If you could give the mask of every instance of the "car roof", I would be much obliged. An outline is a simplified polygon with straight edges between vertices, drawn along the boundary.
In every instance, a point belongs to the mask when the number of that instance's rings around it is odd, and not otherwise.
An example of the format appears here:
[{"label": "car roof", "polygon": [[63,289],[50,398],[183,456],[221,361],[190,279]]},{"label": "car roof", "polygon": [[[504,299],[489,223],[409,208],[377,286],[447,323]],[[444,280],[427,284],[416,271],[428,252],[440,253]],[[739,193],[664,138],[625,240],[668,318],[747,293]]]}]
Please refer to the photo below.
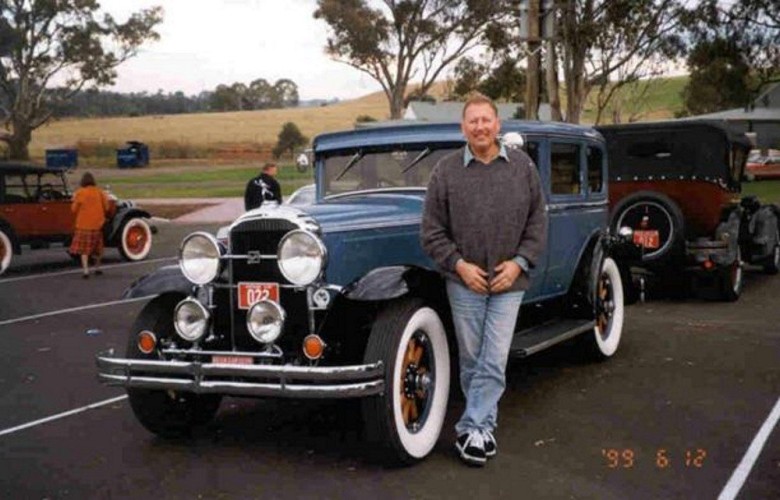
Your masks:
[{"label": "car roof", "polygon": [[58,173],[67,169],[57,168],[46,168],[30,164],[19,162],[4,162],[0,161],[0,173],[16,174],[27,175],[25,174],[40,175],[50,173]]},{"label": "car roof", "polygon": [[[368,144],[377,146],[410,143],[465,142],[459,123],[452,122],[446,123],[427,123],[422,123],[394,125],[380,125],[339,132],[322,134],[315,138],[314,145],[314,151],[323,151],[357,147]],[[522,134],[540,134],[573,137],[587,136],[603,141],[601,135],[591,127],[558,122],[545,122],[514,120],[507,120],[502,122],[502,132],[518,132]]]},{"label": "car roof", "polygon": [[619,136],[621,132],[630,133],[636,133],[670,131],[689,131],[695,134],[698,130],[701,135],[714,132],[719,132],[723,134],[729,142],[736,143],[749,150],[752,146],[749,140],[744,133],[734,130],[724,120],[702,119],[694,120],[677,120],[646,122],[637,122],[626,124],[600,125],[595,127],[605,136]]}]

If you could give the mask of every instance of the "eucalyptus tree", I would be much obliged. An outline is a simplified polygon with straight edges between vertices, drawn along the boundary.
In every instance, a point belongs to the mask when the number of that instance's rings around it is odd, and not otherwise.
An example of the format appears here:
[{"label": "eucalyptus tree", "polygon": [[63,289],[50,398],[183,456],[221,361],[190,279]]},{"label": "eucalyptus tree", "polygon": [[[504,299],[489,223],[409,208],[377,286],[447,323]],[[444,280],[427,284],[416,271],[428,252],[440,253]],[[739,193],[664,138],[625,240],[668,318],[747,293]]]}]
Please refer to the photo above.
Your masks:
[{"label": "eucalyptus tree", "polygon": [[0,0],[0,141],[7,143],[11,159],[28,159],[32,132],[50,119],[56,106],[69,99],[83,88],[105,86],[113,83],[117,75],[117,66],[135,55],[145,42],[160,38],[155,29],[162,21],[162,9],[158,7],[136,11],[124,22],[118,22],[111,16],[101,12],[99,2],[95,0]]}]

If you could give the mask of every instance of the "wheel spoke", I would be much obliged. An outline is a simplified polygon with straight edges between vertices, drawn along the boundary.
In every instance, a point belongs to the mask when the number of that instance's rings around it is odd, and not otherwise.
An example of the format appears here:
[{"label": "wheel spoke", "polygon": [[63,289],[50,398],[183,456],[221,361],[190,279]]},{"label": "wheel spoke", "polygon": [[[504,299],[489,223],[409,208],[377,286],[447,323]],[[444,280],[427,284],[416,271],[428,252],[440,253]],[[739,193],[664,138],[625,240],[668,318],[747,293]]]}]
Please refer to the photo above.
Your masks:
[{"label": "wheel spoke", "polygon": [[417,365],[419,365],[422,358],[424,352],[424,348],[422,346],[418,346],[415,350],[412,357],[412,362],[416,364]]},{"label": "wheel spoke", "polygon": [[[414,398],[409,400],[410,412],[410,416],[412,421],[416,421],[418,418],[419,414],[417,406],[417,402]],[[406,421],[407,425],[410,421]]]},{"label": "wheel spoke", "polygon": [[402,409],[402,415],[405,425],[409,425],[411,417],[412,408],[414,404],[412,400],[403,396]]},{"label": "wheel spoke", "polygon": [[405,365],[414,362],[414,354],[416,347],[416,340],[412,337],[407,345],[405,361]]}]

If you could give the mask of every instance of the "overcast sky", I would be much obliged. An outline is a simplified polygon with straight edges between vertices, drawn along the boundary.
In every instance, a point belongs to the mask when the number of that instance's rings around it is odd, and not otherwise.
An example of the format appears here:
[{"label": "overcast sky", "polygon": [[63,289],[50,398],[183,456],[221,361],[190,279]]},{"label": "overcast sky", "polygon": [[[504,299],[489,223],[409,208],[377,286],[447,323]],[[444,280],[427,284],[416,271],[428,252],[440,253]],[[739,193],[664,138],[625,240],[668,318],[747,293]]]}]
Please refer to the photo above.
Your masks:
[{"label": "overcast sky", "polygon": [[140,91],[156,92],[159,88],[166,92],[181,90],[189,95],[212,89],[222,83],[241,82],[247,84],[257,78],[264,78],[272,83],[279,78],[291,78],[298,86],[301,99],[353,98],[379,90],[379,85],[366,75],[344,64],[333,61],[323,52],[327,36],[326,23],[313,18],[316,0],[100,0],[101,6],[119,20],[124,20],[131,12],[160,4],[165,9],[164,20],[158,31],[161,37],[159,41],[145,44],[138,56],[126,62],[118,68],[119,75],[114,90],[123,92]]}]

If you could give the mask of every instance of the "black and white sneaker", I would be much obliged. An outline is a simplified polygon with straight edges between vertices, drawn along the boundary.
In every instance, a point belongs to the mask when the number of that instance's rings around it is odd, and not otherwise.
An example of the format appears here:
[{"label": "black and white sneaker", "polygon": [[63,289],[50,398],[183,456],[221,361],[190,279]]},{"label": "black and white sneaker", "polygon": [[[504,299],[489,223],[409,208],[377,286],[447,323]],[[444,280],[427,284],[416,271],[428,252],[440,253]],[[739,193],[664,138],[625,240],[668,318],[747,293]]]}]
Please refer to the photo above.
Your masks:
[{"label": "black and white sneaker", "polygon": [[481,430],[484,443],[485,454],[487,458],[491,458],[497,455],[497,444],[496,440],[494,436],[490,430]]},{"label": "black and white sneaker", "polygon": [[486,456],[484,439],[481,431],[474,430],[460,435],[456,441],[456,448],[462,461],[469,465],[476,466],[484,466],[487,460]]}]

